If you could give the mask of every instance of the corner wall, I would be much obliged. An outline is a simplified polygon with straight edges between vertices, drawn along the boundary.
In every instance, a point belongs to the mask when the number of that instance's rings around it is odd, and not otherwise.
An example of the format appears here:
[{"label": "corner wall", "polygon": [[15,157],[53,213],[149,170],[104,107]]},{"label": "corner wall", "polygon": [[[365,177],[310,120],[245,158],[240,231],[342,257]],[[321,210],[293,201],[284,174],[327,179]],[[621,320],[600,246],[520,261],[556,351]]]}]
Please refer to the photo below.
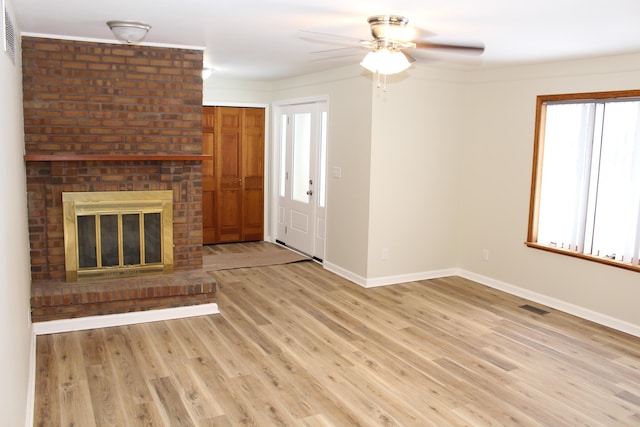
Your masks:
[{"label": "corner wall", "polygon": [[373,88],[372,159],[370,182],[370,213],[367,279],[370,285],[392,283],[434,276],[455,266],[457,252],[456,225],[460,168],[460,143],[464,109],[460,76],[453,71],[424,66],[410,69],[407,73],[387,77],[387,89]]},{"label": "corner wall", "polygon": [[[461,162],[462,178],[460,188],[461,204],[459,226],[459,267],[486,279],[509,284],[523,292],[541,296],[569,311],[624,328],[640,330],[640,311],[637,306],[640,289],[640,274],[631,271],[526,247],[533,147],[536,95],[619,90],[640,88],[640,55],[622,55],[609,57],[479,71],[469,75],[469,89],[466,94],[465,131],[460,141],[462,152]],[[483,260],[482,253],[485,248],[490,252],[488,261]]]},{"label": "corner wall", "polygon": [[[25,171],[23,156],[24,152],[22,105],[21,67],[19,38],[16,38],[16,61],[15,66],[0,46],[0,91],[2,98],[0,105],[0,141],[2,141],[2,156],[0,156],[0,180],[3,184],[2,191],[3,208],[0,223],[0,339],[0,404],[1,424],[9,426],[25,426],[30,421],[29,414],[32,409],[32,399],[30,385],[32,367],[31,352],[32,338],[30,316],[30,278]],[[20,34],[17,27],[16,34]]]}]

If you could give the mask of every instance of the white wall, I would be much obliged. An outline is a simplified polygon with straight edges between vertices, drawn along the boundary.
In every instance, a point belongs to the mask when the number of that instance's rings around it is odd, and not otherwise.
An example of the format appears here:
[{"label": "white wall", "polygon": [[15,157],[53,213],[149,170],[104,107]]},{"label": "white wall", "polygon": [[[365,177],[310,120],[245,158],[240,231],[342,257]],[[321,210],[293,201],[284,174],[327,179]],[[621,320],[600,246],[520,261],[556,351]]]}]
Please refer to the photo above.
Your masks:
[{"label": "white wall", "polygon": [[[578,313],[591,311],[604,320],[627,322],[640,329],[640,312],[637,305],[640,300],[640,277],[639,273],[525,247],[528,217],[531,177],[536,95],[548,94],[604,91],[640,88],[640,54],[587,60],[553,63],[475,72],[470,77],[467,108],[465,112],[465,135],[460,141],[462,149],[462,178],[460,192],[462,206],[459,224],[459,266],[466,270],[561,302]],[[489,261],[482,261],[482,251],[485,247],[490,250]]]},{"label": "white wall", "polygon": [[215,71],[208,79],[203,80],[203,105],[209,106],[216,105],[267,105],[271,103],[272,89],[272,84],[268,82],[249,81],[228,79],[220,79],[215,77]]},{"label": "white wall", "polygon": [[15,67],[0,46],[0,91],[2,98],[0,105],[0,140],[3,146],[0,158],[0,197],[3,206],[0,223],[0,343],[0,404],[1,424],[8,426],[20,426],[25,425],[28,403],[30,399],[28,392],[30,365],[31,331],[30,316],[30,274],[27,217],[26,180],[23,156],[24,151],[20,54],[18,49]]},{"label": "white wall", "polygon": [[426,67],[415,67],[399,77],[388,75],[386,91],[380,88],[374,88],[371,181],[370,188],[371,192],[367,278],[371,281],[393,282],[407,275],[423,276],[455,266],[457,253],[456,224],[458,208],[458,179],[460,175],[459,147],[462,112],[462,85],[454,80],[458,73]]},{"label": "white wall", "polygon": [[358,280],[366,276],[369,211],[369,193],[371,126],[371,78],[363,73],[362,68],[357,65],[349,67],[278,82],[274,85],[273,100],[278,102],[323,96],[329,97],[327,164],[330,172],[333,166],[341,167],[342,177],[338,179],[329,175],[327,185],[326,231],[325,266],[336,268]]}]

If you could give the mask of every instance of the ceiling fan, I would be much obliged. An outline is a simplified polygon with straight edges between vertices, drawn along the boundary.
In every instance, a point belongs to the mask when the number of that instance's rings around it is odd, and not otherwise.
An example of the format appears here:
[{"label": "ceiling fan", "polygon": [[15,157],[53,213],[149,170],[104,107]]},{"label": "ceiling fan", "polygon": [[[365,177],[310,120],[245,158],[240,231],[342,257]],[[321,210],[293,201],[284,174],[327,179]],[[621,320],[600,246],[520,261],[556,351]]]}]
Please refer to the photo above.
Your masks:
[{"label": "ceiling fan", "polygon": [[408,68],[415,59],[405,51],[411,49],[417,49],[438,50],[470,54],[482,54],[485,46],[479,45],[465,45],[438,43],[414,40],[419,30],[407,26],[408,18],[398,15],[377,15],[369,17],[367,21],[369,25],[373,39],[360,41],[360,46],[371,49],[360,64],[370,71],[380,75],[396,74]]}]

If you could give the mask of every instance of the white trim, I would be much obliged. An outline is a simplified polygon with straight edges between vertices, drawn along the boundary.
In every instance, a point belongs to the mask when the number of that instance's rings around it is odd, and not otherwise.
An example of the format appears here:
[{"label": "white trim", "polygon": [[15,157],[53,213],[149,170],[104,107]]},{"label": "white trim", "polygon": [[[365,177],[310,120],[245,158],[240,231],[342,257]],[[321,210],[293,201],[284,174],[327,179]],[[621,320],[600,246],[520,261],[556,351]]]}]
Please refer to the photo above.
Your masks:
[{"label": "white trim", "polygon": [[181,49],[199,50],[202,51],[206,50],[206,47],[200,46],[184,45],[174,44],[143,42],[129,45],[114,39],[89,38],[85,37],[77,37],[42,33],[22,32],[21,36],[44,38],[75,41],[90,42],[114,44],[125,46],[146,46],[170,48]]},{"label": "white trim", "polygon": [[539,303],[555,309],[610,328],[635,336],[640,337],[640,325],[635,324],[616,318],[545,295],[535,292],[485,276],[462,269],[455,268],[438,270],[428,272],[416,273],[368,279],[347,270],[329,262],[324,261],[324,268],[363,287],[368,288],[397,284],[412,281],[426,280],[451,276],[458,276],[530,301]]},{"label": "white trim", "polygon": [[325,260],[323,262],[323,267],[327,270],[340,276],[354,283],[363,287],[367,287],[366,286],[367,279],[352,272],[329,262]]},{"label": "white trim", "polygon": [[220,314],[216,303],[205,304],[143,311],[76,318],[33,323],[33,327],[34,335],[42,335],[99,328],[118,326],[175,319],[206,315],[215,314]]},{"label": "white trim", "polygon": [[598,324],[612,328],[635,336],[640,337],[640,326],[582,307],[542,294],[537,293],[529,290],[465,270],[460,269],[456,271],[459,276],[504,292],[539,303]]},{"label": "white trim", "polygon": [[465,270],[458,270],[459,276],[504,292],[542,304],[595,323],[638,337],[640,337],[640,326],[582,307],[545,295],[522,288]]},{"label": "white trim", "polygon": [[423,280],[428,280],[438,278],[458,275],[459,270],[455,269],[446,269],[415,273],[405,274],[393,276],[381,277],[370,279],[365,278],[336,265],[326,261],[322,263],[326,269],[365,288],[370,288]]},{"label": "white trim", "polygon": [[274,107],[279,107],[279,108],[288,106],[306,104],[314,104],[320,102],[324,102],[329,103],[329,95],[315,95],[317,96],[304,97],[300,98],[286,99],[273,102]]},{"label": "white trim", "polygon": [[36,336],[32,323],[31,328],[30,346],[29,361],[29,371],[27,389],[26,409],[25,422],[25,427],[33,427],[35,404],[36,372]]},{"label": "white trim", "polygon": [[[267,113],[270,109],[270,104],[266,103],[244,102],[215,101],[209,100],[211,101],[203,102],[203,107],[224,107],[257,108],[264,108]],[[265,115],[265,121],[267,118]]]},{"label": "white trim", "polygon": [[390,276],[371,279],[367,279],[364,287],[369,288],[403,283],[423,280],[427,280],[456,275],[458,271],[455,269],[445,269],[441,270],[437,270],[426,272],[399,275],[395,276]]}]

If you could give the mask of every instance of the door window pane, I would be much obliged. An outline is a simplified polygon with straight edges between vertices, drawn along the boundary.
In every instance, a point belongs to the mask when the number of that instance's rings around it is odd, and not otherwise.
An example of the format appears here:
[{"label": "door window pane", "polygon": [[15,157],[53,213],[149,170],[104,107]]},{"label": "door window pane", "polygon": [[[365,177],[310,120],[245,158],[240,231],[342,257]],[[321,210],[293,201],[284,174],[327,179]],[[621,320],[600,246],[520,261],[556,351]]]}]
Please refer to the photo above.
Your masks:
[{"label": "door window pane", "polygon": [[311,131],[311,113],[301,113],[293,115],[293,146],[292,150],[293,160],[292,183],[292,199],[299,202],[308,203],[309,199],[308,190],[309,192],[310,168],[310,153]]},{"label": "door window pane", "polygon": [[280,153],[280,166],[279,189],[279,197],[286,197],[286,165],[287,143],[286,145],[287,137],[287,125],[288,115],[282,115],[281,120],[281,130]]}]

